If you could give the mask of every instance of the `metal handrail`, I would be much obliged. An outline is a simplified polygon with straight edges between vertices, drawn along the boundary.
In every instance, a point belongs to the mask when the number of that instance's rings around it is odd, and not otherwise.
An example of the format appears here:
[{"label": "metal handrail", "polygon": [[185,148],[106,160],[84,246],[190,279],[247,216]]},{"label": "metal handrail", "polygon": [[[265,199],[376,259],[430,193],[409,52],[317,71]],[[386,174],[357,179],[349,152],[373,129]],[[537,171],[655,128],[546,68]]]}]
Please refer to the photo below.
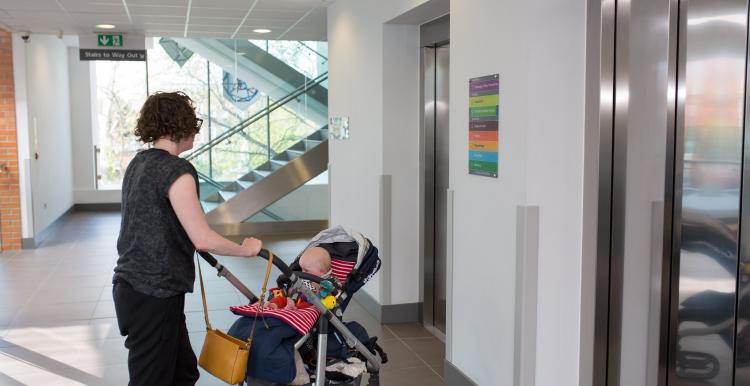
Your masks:
[{"label": "metal handrail", "polygon": [[[311,51],[315,54],[320,57],[327,62],[330,59],[324,55],[319,52],[306,44],[302,41],[294,41],[298,44],[302,46],[308,50]],[[266,44],[265,48],[253,42],[253,39],[248,39],[249,42],[257,46],[270,54],[268,46],[268,40],[265,40]]]},{"label": "metal handrail", "polygon": [[186,160],[191,160],[216,146],[220,143],[231,137],[235,134],[243,130],[257,121],[271,113],[297,97],[305,93],[326,80],[329,72],[325,72],[308,83],[301,85],[284,97],[267,106],[263,109],[257,112],[247,119],[241,122],[210,141],[200,146],[184,157]]},{"label": "metal handrail", "polygon": [[328,61],[328,57],[327,57],[316,50],[308,46],[308,45],[301,41],[297,41],[297,43],[303,46],[317,55],[322,58],[326,61]]}]

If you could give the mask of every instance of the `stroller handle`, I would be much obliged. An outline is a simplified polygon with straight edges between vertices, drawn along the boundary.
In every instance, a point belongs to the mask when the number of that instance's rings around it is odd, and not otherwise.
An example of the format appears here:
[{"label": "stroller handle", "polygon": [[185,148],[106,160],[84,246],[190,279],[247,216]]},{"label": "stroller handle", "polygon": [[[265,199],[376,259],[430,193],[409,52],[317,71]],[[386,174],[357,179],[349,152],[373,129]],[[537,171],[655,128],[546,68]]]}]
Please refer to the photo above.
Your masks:
[{"label": "stroller handle", "polygon": [[[286,263],[276,255],[272,262],[286,277],[292,277],[293,273],[292,271]],[[210,253],[203,251],[198,251],[198,254],[207,262],[213,267],[217,268],[216,267],[218,263],[217,259]],[[269,261],[271,252],[266,249],[261,249],[257,256]]]},{"label": "stroller handle", "polygon": [[[274,258],[272,262],[274,266],[282,272],[286,277],[293,278],[293,273],[289,266],[285,263],[278,256],[274,254]],[[271,252],[266,249],[261,249],[257,256],[269,261]]]}]

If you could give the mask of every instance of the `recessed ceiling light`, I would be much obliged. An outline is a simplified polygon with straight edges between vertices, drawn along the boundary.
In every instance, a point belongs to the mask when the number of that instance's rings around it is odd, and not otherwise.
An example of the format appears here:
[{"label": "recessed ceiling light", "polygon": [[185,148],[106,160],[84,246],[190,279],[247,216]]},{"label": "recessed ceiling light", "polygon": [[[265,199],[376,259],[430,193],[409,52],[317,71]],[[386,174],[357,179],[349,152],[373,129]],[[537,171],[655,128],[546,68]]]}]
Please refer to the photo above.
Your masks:
[{"label": "recessed ceiling light", "polygon": [[112,29],[116,28],[116,26],[111,24],[98,24],[97,23],[96,28],[103,29]]},{"label": "recessed ceiling light", "polygon": [[271,31],[270,29],[260,28],[259,29],[255,29],[252,31],[256,33],[263,34],[270,33]]}]

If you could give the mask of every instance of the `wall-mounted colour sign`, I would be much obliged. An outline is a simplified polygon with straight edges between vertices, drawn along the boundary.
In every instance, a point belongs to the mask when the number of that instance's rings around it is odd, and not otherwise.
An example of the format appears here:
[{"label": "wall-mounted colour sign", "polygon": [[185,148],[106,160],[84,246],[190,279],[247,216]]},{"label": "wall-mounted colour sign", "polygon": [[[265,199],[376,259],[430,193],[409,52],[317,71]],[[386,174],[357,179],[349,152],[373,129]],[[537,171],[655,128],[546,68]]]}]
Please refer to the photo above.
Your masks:
[{"label": "wall-mounted colour sign", "polygon": [[498,178],[499,149],[498,151],[499,135],[498,123],[499,117],[499,74],[496,74],[469,79],[469,174]]}]

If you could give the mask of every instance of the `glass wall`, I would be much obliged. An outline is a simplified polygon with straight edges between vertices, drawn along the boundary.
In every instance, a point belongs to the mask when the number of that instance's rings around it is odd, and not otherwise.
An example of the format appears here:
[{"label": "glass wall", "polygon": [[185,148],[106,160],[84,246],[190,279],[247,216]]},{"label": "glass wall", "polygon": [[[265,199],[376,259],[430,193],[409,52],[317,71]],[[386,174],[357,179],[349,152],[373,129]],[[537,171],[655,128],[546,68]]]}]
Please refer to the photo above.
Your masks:
[{"label": "glass wall", "polygon": [[[183,91],[193,99],[198,117],[205,121],[195,141],[194,150],[210,143],[211,147],[191,160],[203,179],[214,184],[222,184],[237,179],[320,128],[307,115],[308,102],[306,90],[276,109],[278,102],[267,95],[278,95],[279,86],[271,90],[261,90],[235,75],[238,57],[235,52],[234,65],[224,67],[168,38],[154,38],[153,45],[147,54],[147,62],[95,62],[97,93],[98,130],[96,141],[99,150],[97,158],[97,172],[101,177],[97,189],[119,189],[125,168],[136,152],[145,146],[136,142],[132,133],[139,110],[147,95],[159,91]],[[327,71],[327,42],[267,41],[251,41],[310,79],[317,77]],[[219,143],[215,139],[229,130],[234,134]],[[274,109],[268,114],[269,105]]]},{"label": "glass wall", "polygon": [[138,113],[147,96],[146,73],[146,64],[142,62],[97,61],[95,64],[96,82],[97,119],[98,129],[94,139],[96,145],[97,189],[120,189],[124,172],[128,164],[137,151],[144,147],[138,143],[132,133],[136,123]]}]

